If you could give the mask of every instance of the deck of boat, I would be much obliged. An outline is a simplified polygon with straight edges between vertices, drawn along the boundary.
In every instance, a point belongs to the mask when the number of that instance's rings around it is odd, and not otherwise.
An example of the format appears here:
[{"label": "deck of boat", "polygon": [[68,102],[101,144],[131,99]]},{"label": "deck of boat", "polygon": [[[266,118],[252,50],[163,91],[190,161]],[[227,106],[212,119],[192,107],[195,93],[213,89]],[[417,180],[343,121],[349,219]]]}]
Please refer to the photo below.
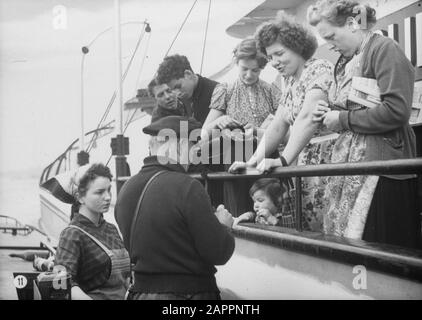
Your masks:
[{"label": "deck of boat", "polygon": [[17,290],[14,284],[14,278],[13,273],[16,272],[31,273],[36,272],[32,266],[32,262],[26,261],[20,258],[8,256],[12,253],[18,253],[27,250],[36,250],[42,249],[40,246],[41,241],[45,241],[45,237],[35,231],[30,234],[25,236],[19,234],[14,236],[9,233],[0,233],[0,300],[18,300]]}]

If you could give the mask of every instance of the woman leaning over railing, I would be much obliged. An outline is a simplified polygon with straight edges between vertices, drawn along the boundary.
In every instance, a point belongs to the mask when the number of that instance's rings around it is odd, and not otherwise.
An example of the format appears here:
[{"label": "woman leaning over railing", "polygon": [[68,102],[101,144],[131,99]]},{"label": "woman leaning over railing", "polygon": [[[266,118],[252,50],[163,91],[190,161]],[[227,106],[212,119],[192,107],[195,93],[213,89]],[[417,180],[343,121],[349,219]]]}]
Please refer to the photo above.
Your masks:
[{"label": "woman leaning over railing", "polygon": [[[233,172],[246,167],[255,167],[259,170],[266,166],[271,167],[281,165],[280,159],[264,159],[277,150],[280,142],[290,135],[283,152],[284,165],[291,164],[303,165],[328,163],[335,140],[337,135],[330,132],[321,124],[313,121],[313,112],[317,102],[322,99],[327,99],[328,90],[333,80],[333,67],[331,63],[325,60],[312,58],[318,46],[316,38],[305,26],[295,21],[293,17],[281,13],[277,19],[261,25],[256,32],[255,37],[260,48],[269,58],[272,66],[283,76],[283,85],[280,103],[273,120],[267,129],[253,156],[246,162],[235,162],[228,171]],[[326,202],[323,198],[325,177],[305,177],[303,181],[303,209],[304,217],[303,226],[304,230],[322,231],[322,221],[327,208]]]},{"label": "woman leaning over railing", "polygon": [[[357,1],[347,0],[340,1],[324,0],[310,8],[308,16],[309,22],[316,27],[320,35],[341,54],[335,69],[335,83],[329,95],[329,101],[319,103],[315,112],[315,120],[321,120],[327,127],[341,133],[334,147],[331,159],[332,163],[412,158],[416,156],[416,141],[414,133],[409,124],[415,75],[414,68],[396,42],[386,37],[374,33],[369,30],[376,23],[375,10],[368,6],[361,6]],[[417,205],[417,182],[414,175],[384,175],[382,176],[364,176],[334,177],[329,179],[326,195],[330,200],[330,206],[324,221],[324,229],[325,233],[378,242],[414,247],[420,246],[420,221]],[[363,83],[380,91],[374,96],[376,103],[354,103],[356,90]]]}]

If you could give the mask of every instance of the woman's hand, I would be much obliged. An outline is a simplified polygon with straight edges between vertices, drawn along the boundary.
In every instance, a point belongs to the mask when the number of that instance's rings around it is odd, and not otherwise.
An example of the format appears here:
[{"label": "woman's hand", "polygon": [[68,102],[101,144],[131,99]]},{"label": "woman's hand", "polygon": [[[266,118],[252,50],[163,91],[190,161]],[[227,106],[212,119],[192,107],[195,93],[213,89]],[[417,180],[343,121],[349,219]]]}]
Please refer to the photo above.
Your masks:
[{"label": "woman's hand", "polygon": [[282,167],[282,164],[280,159],[265,158],[258,164],[257,169],[260,173],[264,173],[268,172],[273,168],[278,167]]},{"label": "woman's hand", "polygon": [[313,119],[312,117],[313,122],[322,122],[324,119],[327,112],[331,111],[327,102],[323,100],[319,100],[316,105],[315,109],[312,114],[313,114]]},{"label": "woman's hand", "polygon": [[232,164],[228,170],[229,173],[238,173],[247,169],[247,168],[251,168],[256,166],[257,163],[255,157],[253,156],[246,162],[240,161],[236,161]]},{"label": "woman's hand", "polygon": [[228,170],[229,173],[240,173],[242,171],[246,170],[247,166],[248,167],[246,162],[240,161],[235,161],[230,167]]},{"label": "woman's hand", "polygon": [[223,115],[216,119],[214,123],[215,127],[219,128],[221,130],[227,128],[232,128],[239,127],[240,125],[237,121],[233,119],[229,116],[227,115]]},{"label": "woman's hand", "polygon": [[329,130],[334,131],[338,131],[342,130],[342,127],[340,123],[339,116],[340,112],[338,111],[330,111],[326,113],[324,117],[323,123]]},{"label": "woman's hand", "polygon": [[245,137],[252,137],[255,131],[257,131],[258,127],[257,129],[253,124],[249,123],[244,126],[245,133]]}]

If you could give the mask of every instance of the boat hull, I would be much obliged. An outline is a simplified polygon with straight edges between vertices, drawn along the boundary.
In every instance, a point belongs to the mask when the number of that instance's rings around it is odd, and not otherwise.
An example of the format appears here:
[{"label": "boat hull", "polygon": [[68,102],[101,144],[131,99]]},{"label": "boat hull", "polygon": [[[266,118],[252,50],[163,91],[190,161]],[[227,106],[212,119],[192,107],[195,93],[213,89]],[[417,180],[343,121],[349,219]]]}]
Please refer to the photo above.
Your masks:
[{"label": "boat hull", "polygon": [[236,249],[228,263],[217,268],[217,283],[221,291],[222,299],[263,299],[267,300],[290,299],[416,299],[422,299],[422,279],[416,280],[381,271],[365,266],[365,259],[361,259],[361,264],[352,264],[319,257],[313,254],[308,254],[293,250],[284,249],[273,245],[250,240],[236,236]]},{"label": "boat hull", "polygon": [[40,228],[51,238],[57,243],[58,238],[59,239],[61,231],[68,225],[70,221],[71,205],[63,203],[50,194],[49,192],[41,188],[39,193],[40,197],[40,206],[41,217],[39,221]]},{"label": "boat hull", "polygon": [[[217,280],[223,299],[263,299],[267,300],[278,299],[422,299],[422,282],[368,268],[363,265],[366,259],[362,259],[362,265],[346,263],[325,258],[312,254],[308,254],[294,250],[285,249],[278,246],[249,239],[236,235],[236,240],[235,252],[227,264],[218,267]],[[57,241],[62,230],[68,225],[70,217],[70,205],[62,203],[46,191],[41,189],[40,193],[41,205],[41,219],[40,223],[43,229],[53,240]],[[110,222],[115,224],[114,217],[110,213],[106,216]],[[252,228],[243,227],[247,233],[260,231]]]}]

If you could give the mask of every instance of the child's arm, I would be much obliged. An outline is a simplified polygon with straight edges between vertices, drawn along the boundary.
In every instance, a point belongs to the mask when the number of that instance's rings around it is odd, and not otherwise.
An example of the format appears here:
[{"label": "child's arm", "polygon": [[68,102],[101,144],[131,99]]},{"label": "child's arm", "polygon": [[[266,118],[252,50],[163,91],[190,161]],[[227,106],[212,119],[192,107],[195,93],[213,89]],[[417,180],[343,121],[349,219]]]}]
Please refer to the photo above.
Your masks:
[{"label": "child's arm", "polygon": [[234,218],[234,225],[236,225],[241,222],[250,221],[254,221],[256,216],[256,214],[254,212],[250,211],[244,213],[238,217]]}]

